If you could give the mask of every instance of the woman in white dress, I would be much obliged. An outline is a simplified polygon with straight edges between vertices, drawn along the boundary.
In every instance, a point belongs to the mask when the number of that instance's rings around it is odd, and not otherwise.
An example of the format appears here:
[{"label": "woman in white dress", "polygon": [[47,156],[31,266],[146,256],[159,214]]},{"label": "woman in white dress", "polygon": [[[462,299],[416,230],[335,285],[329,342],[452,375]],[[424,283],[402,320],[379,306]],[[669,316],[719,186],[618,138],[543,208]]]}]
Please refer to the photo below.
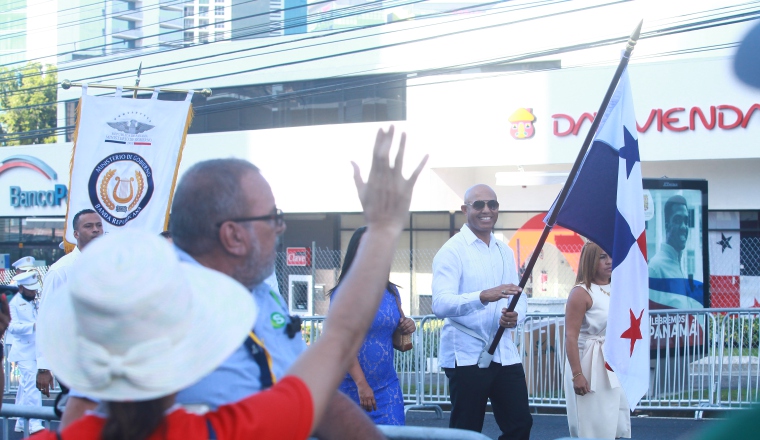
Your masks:
[{"label": "woman in white dress", "polygon": [[567,403],[567,416],[571,437],[606,439],[631,438],[630,413],[624,393],[614,373],[606,365],[603,352],[610,298],[610,282],[612,270],[612,258],[595,243],[589,242],[582,249],[575,287],[571,290],[566,306],[565,329],[566,360],[564,374],[564,386]]}]

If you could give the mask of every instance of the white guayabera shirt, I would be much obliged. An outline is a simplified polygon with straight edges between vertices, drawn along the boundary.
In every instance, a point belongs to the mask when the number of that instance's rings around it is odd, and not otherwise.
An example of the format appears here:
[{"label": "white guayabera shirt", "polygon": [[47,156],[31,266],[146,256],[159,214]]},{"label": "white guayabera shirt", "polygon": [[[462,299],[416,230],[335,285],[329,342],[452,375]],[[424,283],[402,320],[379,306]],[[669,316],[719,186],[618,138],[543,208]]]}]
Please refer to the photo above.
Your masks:
[{"label": "white guayabera shirt", "polygon": [[[519,284],[513,251],[491,233],[489,246],[478,238],[465,223],[459,233],[449,239],[435,256],[433,263],[433,277],[432,288],[433,312],[440,318],[446,318],[442,331],[439,355],[439,365],[444,368],[475,365],[484,346],[484,342],[452,326],[449,321],[453,320],[475,332],[490,344],[498,327],[502,309],[508,307],[510,299],[504,299],[484,305],[479,298],[481,291],[503,284]],[[513,340],[513,329],[506,329],[494,354],[493,362],[508,365],[521,363],[520,356]],[[521,295],[515,310],[518,314],[518,324],[524,321],[527,310],[527,301],[525,295]]]}]

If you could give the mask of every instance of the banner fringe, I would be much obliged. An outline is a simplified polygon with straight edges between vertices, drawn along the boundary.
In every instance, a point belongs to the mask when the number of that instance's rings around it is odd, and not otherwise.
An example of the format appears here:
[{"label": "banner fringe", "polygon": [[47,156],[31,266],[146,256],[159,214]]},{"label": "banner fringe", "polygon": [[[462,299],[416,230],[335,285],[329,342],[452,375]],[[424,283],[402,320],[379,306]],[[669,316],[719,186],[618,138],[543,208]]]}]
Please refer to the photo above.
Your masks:
[{"label": "banner fringe", "polygon": [[164,230],[168,230],[171,208],[179,170],[188,132],[194,117],[194,111],[192,103],[190,103],[187,116],[183,134],[181,144],[179,150],[173,178],[170,190],[170,193],[166,211],[164,226]]},{"label": "banner fringe", "polygon": [[[68,188],[71,189],[71,181],[73,173],[74,160],[81,117],[83,100],[80,96],[76,110],[76,116],[75,129],[72,138],[73,145],[69,167],[70,167],[69,174],[69,181]],[[64,248],[64,252],[67,254],[74,250],[76,243],[71,243],[66,240],[66,236],[69,225],[69,213],[68,194],[67,197],[67,209],[65,219],[63,238]]]}]

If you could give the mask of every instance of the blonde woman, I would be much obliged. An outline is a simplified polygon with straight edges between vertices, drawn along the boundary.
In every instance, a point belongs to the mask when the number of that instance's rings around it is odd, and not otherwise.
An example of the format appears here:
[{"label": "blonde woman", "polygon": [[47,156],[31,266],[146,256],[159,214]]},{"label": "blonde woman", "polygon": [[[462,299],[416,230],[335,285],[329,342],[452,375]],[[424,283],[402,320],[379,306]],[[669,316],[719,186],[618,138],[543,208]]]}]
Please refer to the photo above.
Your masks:
[{"label": "blonde woman", "polygon": [[576,284],[571,291],[566,305],[565,332],[566,356],[564,386],[567,403],[567,416],[571,437],[607,439],[631,438],[630,413],[624,393],[614,373],[606,366],[603,351],[611,292],[612,258],[594,242],[587,242],[581,253]]}]

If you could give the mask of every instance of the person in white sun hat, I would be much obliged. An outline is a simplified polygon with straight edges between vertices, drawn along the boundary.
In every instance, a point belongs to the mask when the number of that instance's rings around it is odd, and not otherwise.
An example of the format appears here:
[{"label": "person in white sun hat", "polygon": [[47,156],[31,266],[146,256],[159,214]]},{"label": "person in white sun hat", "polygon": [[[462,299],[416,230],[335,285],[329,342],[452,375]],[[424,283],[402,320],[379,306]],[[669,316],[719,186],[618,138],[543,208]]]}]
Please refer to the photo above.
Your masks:
[{"label": "person in white sun hat", "polygon": [[254,323],[257,307],[247,289],[222,273],[178,260],[170,244],[153,234],[128,230],[101,238],[81,254],[81,263],[72,269],[68,289],[55,297],[40,316],[39,341],[60,381],[101,401],[99,408],[68,426],[59,434],[48,430],[37,434],[34,439],[124,439],[225,439],[252,438],[305,439],[314,430],[357,352],[382,297],[392,257],[408,214],[412,188],[426,160],[421,162],[408,181],[401,174],[404,138],[393,168],[388,157],[394,132],[379,131],[368,181],[364,183],[355,164],[355,179],[368,227],[351,272],[343,282],[342,294],[333,304],[322,335],[272,388],[202,415],[192,414],[174,405],[176,393],[206,375],[241,345]]},{"label": "person in white sun hat", "polygon": [[[14,275],[13,280],[19,288],[19,293],[9,302],[11,318],[11,322],[7,330],[8,335],[13,335],[14,341],[8,354],[8,360],[17,364],[20,375],[19,385],[15,400],[15,405],[32,406],[42,406],[42,395],[36,387],[36,376],[37,370],[35,340],[35,333],[39,302],[39,293],[41,286],[38,273],[32,270]],[[36,419],[30,419],[28,431],[33,433],[43,429],[42,420]],[[15,432],[24,432],[25,423],[24,419],[17,419],[15,426]]]}]

